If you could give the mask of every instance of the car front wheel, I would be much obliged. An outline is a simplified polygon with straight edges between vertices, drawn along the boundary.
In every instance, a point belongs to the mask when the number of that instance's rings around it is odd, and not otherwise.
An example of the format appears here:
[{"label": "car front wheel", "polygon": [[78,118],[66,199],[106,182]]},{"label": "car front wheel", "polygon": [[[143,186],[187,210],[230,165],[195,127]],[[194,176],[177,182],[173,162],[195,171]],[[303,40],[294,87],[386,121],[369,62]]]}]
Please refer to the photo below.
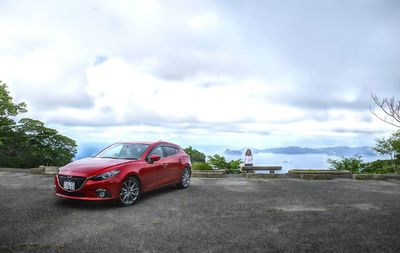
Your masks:
[{"label": "car front wheel", "polygon": [[119,199],[119,203],[124,206],[129,206],[134,204],[138,198],[140,194],[140,185],[137,179],[133,177],[128,177],[123,183],[121,186]]},{"label": "car front wheel", "polygon": [[178,188],[182,188],[183,189],[189,187],[190,183],[191,175],[190,170],[187,168],[185,168],[182,173],[181,180],[179,184],[178,183]]}]

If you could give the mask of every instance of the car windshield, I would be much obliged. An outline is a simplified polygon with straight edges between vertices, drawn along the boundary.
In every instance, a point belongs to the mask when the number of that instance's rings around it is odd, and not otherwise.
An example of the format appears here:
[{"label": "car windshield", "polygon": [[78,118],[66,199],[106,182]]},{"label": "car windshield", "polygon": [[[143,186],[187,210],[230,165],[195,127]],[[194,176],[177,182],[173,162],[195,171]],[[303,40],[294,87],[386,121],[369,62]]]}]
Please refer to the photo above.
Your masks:
[{"label": "car windshield", "polygon": [[108,147],[95,156],[97,158],[104,158],[123,159],[136,160],[141,157],[144,152],[148,146],[147,144],[141,144],[135,143],[137,144],[127,143],[117,143]]}]

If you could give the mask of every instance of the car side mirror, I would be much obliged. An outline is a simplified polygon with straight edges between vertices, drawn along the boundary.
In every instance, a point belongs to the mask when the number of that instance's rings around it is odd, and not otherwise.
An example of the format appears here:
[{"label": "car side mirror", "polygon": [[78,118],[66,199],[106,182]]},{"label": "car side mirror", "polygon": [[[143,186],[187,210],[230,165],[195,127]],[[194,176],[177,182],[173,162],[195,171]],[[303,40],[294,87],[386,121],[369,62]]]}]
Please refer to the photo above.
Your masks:
[{"label": "car side mirror", "polygon": [[153,154],[149,156],[149,161],[152,163],[161,159],[161,156],[156,154]]}]

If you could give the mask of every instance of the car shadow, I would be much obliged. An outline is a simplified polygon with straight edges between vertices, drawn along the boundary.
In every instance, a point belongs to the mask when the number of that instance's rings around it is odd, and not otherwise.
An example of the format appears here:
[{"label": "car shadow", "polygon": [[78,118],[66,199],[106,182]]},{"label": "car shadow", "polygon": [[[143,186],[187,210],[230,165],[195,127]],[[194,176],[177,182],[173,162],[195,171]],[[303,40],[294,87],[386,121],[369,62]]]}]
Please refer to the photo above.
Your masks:
[{"label": "car shadow", "polygon": [[138,200],[137,203],[138,204],[143,201],[143,202],[150,199],[160,195],[162,195],[173,192],[182,190],[180,189],[179,189],[175,186],[165,186],[142,194]]},{"label": "car shadow", "polygon": [[[55,204],[59,206],[64,208],[83,209],[91,210],[96,209],[105,209],[122,208],[117,201],[112,200],[108,201],[107,200],[103,201],[92,201],[78,200],[70,199],[58,198]],[[135,204],[132,206],[139,205],[143,202],[150,200],[155,197],[158,196],[174,192],[178,192],[182,190],[177,188],[176,186],[165,186],[142,194]]]},{"label": "car shadow", "polygon": [[108,209],[117,208],[119,207],[116,201],[88,201],[80,200],[68,199],[58,198],[55,204],[59,206],[64,208],[83,209],[91,210],[92,209]]}]

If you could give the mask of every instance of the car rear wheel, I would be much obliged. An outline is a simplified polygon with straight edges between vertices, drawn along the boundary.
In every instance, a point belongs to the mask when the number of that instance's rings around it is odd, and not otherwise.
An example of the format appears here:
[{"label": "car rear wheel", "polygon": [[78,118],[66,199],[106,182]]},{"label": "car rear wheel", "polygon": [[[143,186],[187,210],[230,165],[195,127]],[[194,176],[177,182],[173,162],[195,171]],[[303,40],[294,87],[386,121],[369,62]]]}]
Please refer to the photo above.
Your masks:
[{"label": "car rear wheel", "polygon": [[182,188],[183,189],[189,187],[190,183],[191,175],[189,168],[185,168],[182,173],[181,180],[179,184],[178,185],[177,184],[178,188]]},{"label": "car rear wheel", "polygon": [[124,206],[129,206],[134,204],[138,198],[140,194],[140,185],[137,179],[133,177],[130,177],[125,180],[121,186],[119,199],[119,203]]}]

